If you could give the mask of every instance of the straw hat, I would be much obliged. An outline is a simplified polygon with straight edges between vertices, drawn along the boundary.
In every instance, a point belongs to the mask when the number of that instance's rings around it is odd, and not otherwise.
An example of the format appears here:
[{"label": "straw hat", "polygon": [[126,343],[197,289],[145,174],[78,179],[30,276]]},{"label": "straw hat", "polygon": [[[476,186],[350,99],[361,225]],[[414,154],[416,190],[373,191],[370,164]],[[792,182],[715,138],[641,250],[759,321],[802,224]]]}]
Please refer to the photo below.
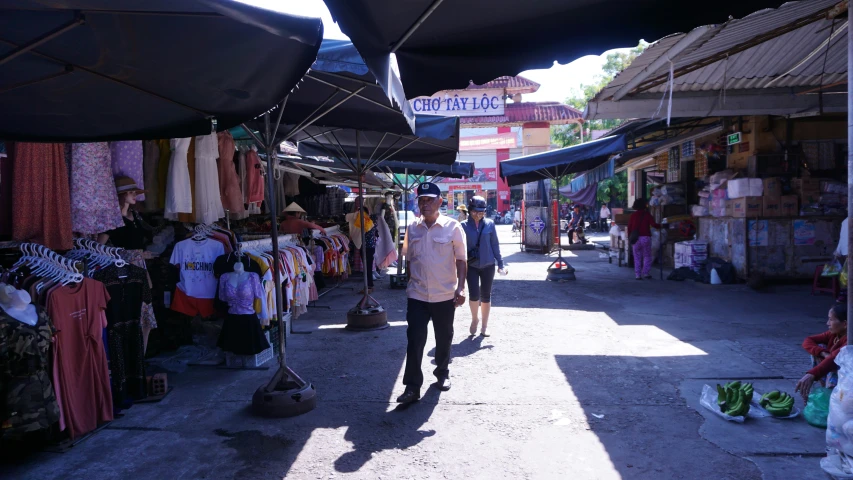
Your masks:
[{"label": "straw hat", "polygon": [[468,211],[467,207],[464,205],[458,205],[460,206],[456,207],[456,210],[460,211],[465,212],[467,213]]},{"label": "straw hat", "polygon": [[138,187],[136,181],[129,177],[125,176],[117,176],[114,180],[117,193],[120,194],[125,193],[130,191],[134,191],[138,194],[148,193],[147,191]]},{"label": "straw hat", "polygon": [[286,213],[284,212],[289,212],[306,213],[305,210],[300,207],[296,202],[292,202],[281,212]]}]

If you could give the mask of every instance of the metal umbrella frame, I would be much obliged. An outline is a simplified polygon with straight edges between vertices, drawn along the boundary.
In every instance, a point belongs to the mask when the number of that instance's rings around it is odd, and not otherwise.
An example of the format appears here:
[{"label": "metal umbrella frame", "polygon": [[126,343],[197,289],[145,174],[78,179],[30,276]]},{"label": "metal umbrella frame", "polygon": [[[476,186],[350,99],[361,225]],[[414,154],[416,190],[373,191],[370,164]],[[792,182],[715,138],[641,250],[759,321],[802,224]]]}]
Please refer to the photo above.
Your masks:
[{"label": "metal umbrella frame", "polygon": [[[425,161],[436,158],[443,162],[453,161],[458,151],[459,130],[459,121],[457,117],[442,117],[430,119],[423,117],[431,122],[441,122],[452,128],[439,128],[435,130],[451,134],[443,139],[423,138],[418,136],[361,130],[333,129],[304,129],[299,135],[299,151],[304,155],[316,156],[320,155],[336,159],[358,176],[359,212],[363,214],[363,180],[366,173],[375,169],[384,162],[393,158],[396,162]],[[363,297],[348,313],[346,329],[353,331],[370,331],[388,328],[387,313],[378,301],[369,294],[367,269],[363,267]],[[366,246],[364,240],[364,215],[360,214],[361,256],[366,259]],[[363,155],[363,142],[365,151],[370,150],[369,156]]]}]

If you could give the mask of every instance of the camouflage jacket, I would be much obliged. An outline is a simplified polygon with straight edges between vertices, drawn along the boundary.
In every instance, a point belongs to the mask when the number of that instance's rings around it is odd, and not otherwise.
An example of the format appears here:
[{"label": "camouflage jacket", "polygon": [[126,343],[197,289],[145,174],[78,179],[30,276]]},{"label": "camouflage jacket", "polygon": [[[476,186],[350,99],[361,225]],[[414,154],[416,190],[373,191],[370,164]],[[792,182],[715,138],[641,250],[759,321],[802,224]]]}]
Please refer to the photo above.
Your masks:
[{"label": "camouflage jacket", "polygon": [[49,319],[43,310],[39,308],[39,319],[35,326],[30,326],[12,318],[0,310],[0,437],[6,438],[23,435],[25,433],[46,429],[59,420],[59,411],[49,373],[50,351],[53,335],[53,329]]}]

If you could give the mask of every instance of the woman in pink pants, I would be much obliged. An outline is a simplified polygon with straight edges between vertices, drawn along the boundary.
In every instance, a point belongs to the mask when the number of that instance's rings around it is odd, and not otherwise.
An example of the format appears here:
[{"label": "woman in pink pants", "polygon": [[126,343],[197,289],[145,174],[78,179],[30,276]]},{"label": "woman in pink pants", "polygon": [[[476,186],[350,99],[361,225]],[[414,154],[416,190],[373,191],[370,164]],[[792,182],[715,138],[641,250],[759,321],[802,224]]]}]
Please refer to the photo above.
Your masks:
[{"label": "woman in pink pants", "polygon": [[637,280],[648,279],[652,278],[650,274],[653,258],[651,247],[651,227],[660,228],[659,224],[655,223],[653,216],[647,210],[647,203],[645,199],[641,198],[636,200],[633,207],[636,211],[630,216],[627,232],[630,240],[632,233],[636,231],[639,235],[638,240],[632,246],[633,250],[635,275]]}]

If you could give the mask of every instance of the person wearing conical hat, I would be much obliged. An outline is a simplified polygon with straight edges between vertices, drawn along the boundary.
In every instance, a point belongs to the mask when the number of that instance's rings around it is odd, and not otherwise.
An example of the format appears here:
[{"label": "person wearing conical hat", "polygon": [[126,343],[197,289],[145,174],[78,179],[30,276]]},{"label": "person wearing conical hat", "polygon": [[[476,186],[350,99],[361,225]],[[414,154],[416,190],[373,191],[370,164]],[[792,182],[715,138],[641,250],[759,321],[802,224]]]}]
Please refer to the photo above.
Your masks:
[{"label": "person wearing conical hat", "polygon": [[279,234],[302,234],[304,229],[315,229],[320,230],[323,235],[327,234],[324,228],[318,225],[300,218],[306,213],[297,203],[291,202],[283,211],[284,219],[279,226]]}]

